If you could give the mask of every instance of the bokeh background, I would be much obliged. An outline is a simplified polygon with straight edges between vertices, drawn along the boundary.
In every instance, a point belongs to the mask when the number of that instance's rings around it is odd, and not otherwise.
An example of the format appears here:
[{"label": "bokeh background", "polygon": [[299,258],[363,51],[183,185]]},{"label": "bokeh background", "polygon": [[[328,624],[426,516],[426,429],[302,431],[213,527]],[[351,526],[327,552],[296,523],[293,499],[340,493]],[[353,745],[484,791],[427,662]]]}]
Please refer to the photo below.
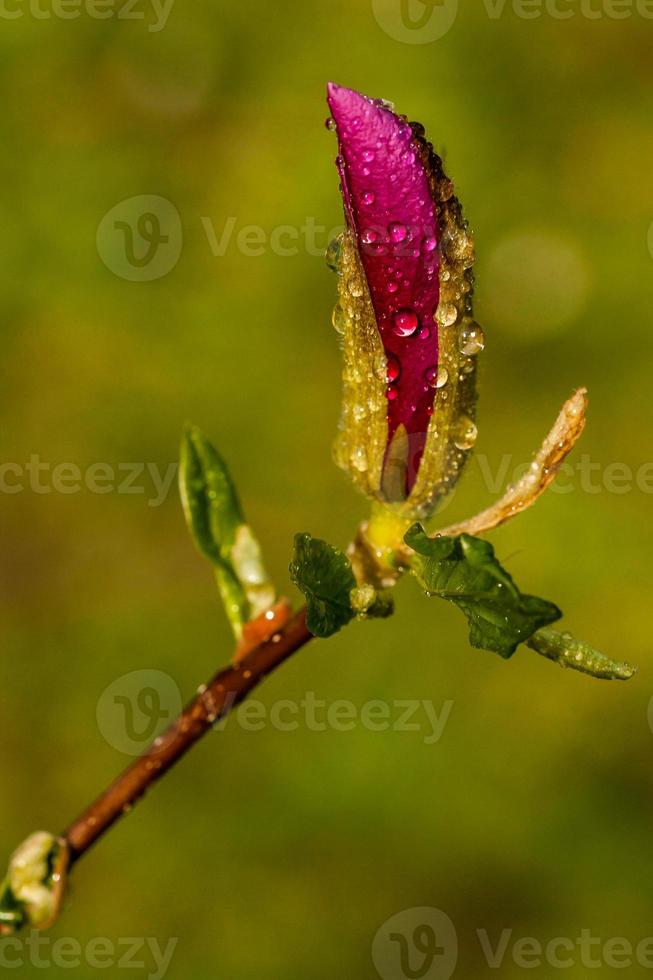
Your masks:
[{"label": "bokeh background", "polygon": [[[176,1],[165,21],[141,0],[127,16],[63,18],[44,0],[39,8],[17,2],[3,7],[0,44],[2,170],[0,292],[2,335],[0,461],[22,467],[38,456],[44,493],[2,469],[0,589],[1,670],[0,841],[6,854],[33,828],[62,829],[129,759],[96,710],[108,685],[135,670],[163,670],[185,699],[230,655],[231,639],[208,569],[187,538],[174,484],[159,507],[148,471],[134,481],[141,492],[59,492],[51,486],[54,465],[153,464],[164,474],[175,461],[183,421],[199,423],[228,457],[277,583],[286,592],[292,535],[303,529],[344,547],[367,507],[329,460],[339,409],[339,340],[329,323],[336,285],[318,253],[341,220],[333,136],[324,129],[327,78],[389,100],[425,125],[455,182],[478,241],[476,312],[488,335],[481,366],[478,455],[446,510],[447,521],[488,504],[518,465],[527,462],[572,388],[585,383],[592,397],[589,424],[564,486],[491,539],[522,587],[560,602],[572,631],[642,669],[630,684],[606,684],[560,669],[523,649],[509,662],[468,648],[461,614],[402,583],[391,622],[354,625],[329,642],[314,642],[256,694],[269,707],[281,698],[366,701],[416,698],[453,706],[439,742],[425,745],[428,731],[277,731],[247,732],[235,723],[203,742],[76,870],[68,909],[50,938],[179,937],[167,975],[171,980],[373,978],[372,940],[383,923],[401,910],[428,905],[445,911],[458,930],[458,978],[492,976],[476,932],[524,938],[624,937],[634,944],[653,933],[650,860],[653,738],[647,715],[653,688],[650,612],[651,493],[650,346],[653,200],[650,59],[653,24],[637,7],[569,4],[571,19],[521,17],[511,5],[462,4],[449,30],[430,40],[432,10],[417,0],[277,4]],[[141,194],[163,196],[180,217],[169,248],[181,247],[177,264],[157,279],[125,279],[124,239],[96,238],[104,215]],[[300,231],[294,255],[280,254],[269,238],[281,225],[300,229],[308,219],[318,225],[315,248]],[[236,237],[249,224],[261,229],[265,242],[254,256]],[[99,971],[84,963],[49,973],[90,979]],[[508,945],[500,976],[521,977]],[[220,256],[210,244],[230,226],[236,229]],[[25,947],[22,977],[43,976]],[[546,962],[530,974],[554,978],[561,970]],[[145,977],[155,969],[149,965],[122,974]],[[572,976],[587,975],[577,951]],[[635,963],[627,976],[649,974]]]}]

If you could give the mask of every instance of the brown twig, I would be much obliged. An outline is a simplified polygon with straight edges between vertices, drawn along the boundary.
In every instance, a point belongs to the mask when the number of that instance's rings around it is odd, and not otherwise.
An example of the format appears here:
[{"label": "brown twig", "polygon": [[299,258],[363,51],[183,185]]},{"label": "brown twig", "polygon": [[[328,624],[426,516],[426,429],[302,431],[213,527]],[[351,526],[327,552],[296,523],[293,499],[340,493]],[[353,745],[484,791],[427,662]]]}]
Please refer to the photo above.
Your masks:
[{"label": "brown twig", "polygon": [[274,633],[244,654],[240,653],[237,662],[219,672],[209,684],[200,688],[196,696],[177,719],[70,826],[62,836],[69,846],[71,866],[124,814],[128,813],[154,783],[158,780],[220,719],[245,699],[261,681],[313,637],[306,625],[305,607],[288,620],[281,612],[282,625],[268,614],[268,623],[275,627]]}]

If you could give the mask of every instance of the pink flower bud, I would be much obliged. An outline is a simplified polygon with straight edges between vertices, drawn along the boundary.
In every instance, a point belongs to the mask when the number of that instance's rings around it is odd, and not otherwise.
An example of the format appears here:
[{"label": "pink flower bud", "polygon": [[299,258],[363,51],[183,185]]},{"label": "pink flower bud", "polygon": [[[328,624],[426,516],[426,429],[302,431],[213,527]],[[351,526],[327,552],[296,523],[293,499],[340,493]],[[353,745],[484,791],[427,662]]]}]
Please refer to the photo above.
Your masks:
[{"label": "pink flower bud", "polygon": [[339,293],[334,322],[344,338],[344,406],[335,459],[367,494],[410,515],[425,515],[454,484],[475,439],[475,356],[483,347],[482,331],[472,320],[472,298],[474,247],[452,185],[443,172],[442,162],[423,137],[423,128],[396,114],[383,102],[331,83],[328,87],[328,100],[339,142],[338,162],[347,228],[341,242]]}]

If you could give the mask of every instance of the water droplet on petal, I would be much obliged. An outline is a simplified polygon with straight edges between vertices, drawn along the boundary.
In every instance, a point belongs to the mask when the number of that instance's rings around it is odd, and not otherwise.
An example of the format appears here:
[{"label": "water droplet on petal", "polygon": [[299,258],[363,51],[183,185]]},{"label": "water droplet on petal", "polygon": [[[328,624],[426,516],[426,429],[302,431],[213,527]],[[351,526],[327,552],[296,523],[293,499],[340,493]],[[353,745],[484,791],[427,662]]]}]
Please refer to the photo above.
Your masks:
[{"label": "water droplet on petal", "polygon": [[387,392],[386,391],[388,401],[394,401],[398,396],[398,392],[396,387],[388,387]]},{"label": "water droplet on petal", "polygon": [[423,248],[426,253],[431,253],[436,249],[437,245],[437,241],[435,237],[427,237],[424,241]]},{"label": "water droplet on petal", "polygon": [[398,283],[396,281],[392,280],[388,283],[387,288],[388,292],[392,294],[397,292],[399,287]]},{"label": "water droplet on petal", "polygon": [[454,445],[459,449],[464,451],[472,448],[477,440],[478,430],[475,424],[469,417],[461,416],[456,423],[453,434]]},{"label": "water droplet on petal", "polygon": [[368,206],[374,204],[376,199],[376,194],[372,191],[367,191],[362,194],[361,198],[362,204]]},{"label": "water droplet on petal", "polygon": [[429,386],[436,389],[441,389],[447,384],[449,377],[448,370],[443,366],[434,366],[427,369],[425,373],[425,378]]},{"label": "water droplet on petal", "polygon": [[325,255],[327,267],[340,276],[342,272],[341,264],[342,262],[342,235],[330,241]]},{"label": "water droplet on petal", "polygon": [[361,234],[361,240],[363,244],[372,244],[376,242],[378,238],[377,232],[372,229],[365,229]]},{"label": "water droplet on petal", "polygon": [[423,341],[428,340],[431,336],[431,331],[428,326],[424,326],[419,333],[419,339]]},{"label": "water droplet on petal", "polygon": [[336,129],[336,122],[332,117],[328,117],[325,121],[325,125],[328,131],[333,131]]},{"label": "water droplet on petal", "polygon": [[372,162],[375,158],[375,152],[372,150],[367,150],[363,152],[363,160],[367,163]]},{"label": "water droplet on petal", "polygon": [[392,222],[389,227],[389,237],[393,242],[398,244],[406,240],[408,235],[408,231],[405,225],[399,222]]},{"label": "water droplet on petal", "polygon": [[439,306],[434,317],[442,326],[447,327],[453,325],[456,321],[458,317],[458,311],[456,306],[452,303],[444,303]]},{"label": "water droplet on petal", "polygon": [[387,366],[386,373],[387,381],[390,383],[397,381],[401,372],[401,366],[397,357],[391,353],[387,355]]},{"label": "water droplet on petal", "polygon": [[469,356],[474,356],[480,353],[485,347],[485,338],[484,333],[479,324],[472,320],[467,320],[462,326],[459,337],[459,349],[462,354]]},{"label": "water droplet on petal", "polygon": [[333,310],[332,321],[333,326],[338,333],[344,334],[347,320],[347,318],[344,310],[340,303],[338,303]]},{"label": "water droplet on petal", "polygon": [[393,321],[393,330],[396,335],[400,337],[409,337],[415,334],[419,325],[419,318],[413,309],[403,309],[394,314]]}]

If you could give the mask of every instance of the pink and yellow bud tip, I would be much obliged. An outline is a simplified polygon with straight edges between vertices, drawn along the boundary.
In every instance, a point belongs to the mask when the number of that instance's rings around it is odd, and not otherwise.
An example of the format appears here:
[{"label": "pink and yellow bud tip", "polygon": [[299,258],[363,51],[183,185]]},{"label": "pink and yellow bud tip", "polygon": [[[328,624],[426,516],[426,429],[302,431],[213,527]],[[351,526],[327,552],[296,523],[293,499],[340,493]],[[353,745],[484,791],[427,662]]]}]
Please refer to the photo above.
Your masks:
[{"label": "pink and yellow bud tip", "polygon": [[472,314],[474,246],[453,187],[421,126],[395,113],[388,103],[330,83],[328,87],[329,128],[335,129],[339,144],[338,165],[347,227],[339,243],[330,248],[330,260],[339,273],[339,301],[334,312],[334,324],[344,338],[344,403],[335,458],[365,493],[409,516],[426,516],[455,483],[477,435],[474,421],[476,357],[485,342]]}]

